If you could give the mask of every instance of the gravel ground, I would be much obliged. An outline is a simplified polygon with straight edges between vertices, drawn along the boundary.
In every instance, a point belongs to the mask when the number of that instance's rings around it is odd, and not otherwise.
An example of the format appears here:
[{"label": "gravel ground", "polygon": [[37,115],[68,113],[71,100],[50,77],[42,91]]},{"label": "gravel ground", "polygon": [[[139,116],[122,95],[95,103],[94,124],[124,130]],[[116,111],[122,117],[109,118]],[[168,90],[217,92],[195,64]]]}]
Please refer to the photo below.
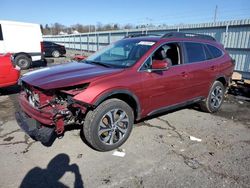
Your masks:
[{"label": "gravel ground", "polygon": [[[97,152],[86,145],[80,129],[68,130],[62,139],[57,139],[51,147],[46,147],[28,137],[19,128],[14,117],[14,113],[18,108],[16,97],[19,90],[18,85],[1,90],[0,103],[0,148],[1,154],[0,159],[1,163],[0,172],[0,187],[93,187],[250,187],[250,102],[237,100],[233,95],[228,94],[220,112],[211,114],[201,112],[193,106],[146,120],[135,124],[131,135],[127,142],[118,150],[125,157],[113,156],[114,151],[106,152]],[[56,59],[54,63],[48,65],[48,66],[69,61],[71,56],[67,54],[67,56]],[[41,68],[39,64],[33,69]],[[76,52],[69,52],[72,56]],[[190,136],[196,139],[191,141]]]}]

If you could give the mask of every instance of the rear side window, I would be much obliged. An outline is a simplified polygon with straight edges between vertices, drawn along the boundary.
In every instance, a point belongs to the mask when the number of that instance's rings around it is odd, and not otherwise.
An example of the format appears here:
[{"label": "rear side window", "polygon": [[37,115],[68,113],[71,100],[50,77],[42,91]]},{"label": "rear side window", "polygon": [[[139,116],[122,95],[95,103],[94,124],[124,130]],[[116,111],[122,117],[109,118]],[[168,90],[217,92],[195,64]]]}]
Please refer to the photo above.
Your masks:
[{"label": "rear side window", "polygon": [[3,36],[1,24],[0,25],[0,41],[3,40]]},{"label": "rear side window", "polygon": [[222,51],[215,47],[211,45],[207,45],[207,46],[213,57],[214,58],[215,58],[219,57],[223,55]]},{"label": "rear side window", "polygon": [[203,45],[204,51],[206,56],[206,60],[213,59],[213,57],[211,53],[208,49],[206,45]]},{"label": "rear side window", "polygon": [[206,54],[205,54],[203,45],[199,43],[186,42],[185,44],[187,55],[188,63],[199,62],[199,61],[203,61],[207,59]]}]

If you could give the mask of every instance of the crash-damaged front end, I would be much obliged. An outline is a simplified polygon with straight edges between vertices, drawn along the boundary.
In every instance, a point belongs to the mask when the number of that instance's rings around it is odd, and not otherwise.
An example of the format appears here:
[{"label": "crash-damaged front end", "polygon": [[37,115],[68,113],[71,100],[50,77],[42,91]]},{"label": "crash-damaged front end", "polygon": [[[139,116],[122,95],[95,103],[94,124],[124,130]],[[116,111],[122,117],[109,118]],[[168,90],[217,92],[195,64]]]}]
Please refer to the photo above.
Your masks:
[{"label": "crash-damaged front end", "polygon": [[28,84],[23,81],[21,81],[22,90],[19,96],[19,103],[22,110],[16,113],[16,118],[21,128],[34,139],[40,141],[45,144],[49,142],[54,137],[57,135],[62,135],[65,129],[65,126],[72,124],[82,124],[84,120],[85,113],[89,105],[82,102],[74,99],[74,96],[78,94],[87,88],[89,84],[88,83],[62,88],[53,89],[45,90]]}]

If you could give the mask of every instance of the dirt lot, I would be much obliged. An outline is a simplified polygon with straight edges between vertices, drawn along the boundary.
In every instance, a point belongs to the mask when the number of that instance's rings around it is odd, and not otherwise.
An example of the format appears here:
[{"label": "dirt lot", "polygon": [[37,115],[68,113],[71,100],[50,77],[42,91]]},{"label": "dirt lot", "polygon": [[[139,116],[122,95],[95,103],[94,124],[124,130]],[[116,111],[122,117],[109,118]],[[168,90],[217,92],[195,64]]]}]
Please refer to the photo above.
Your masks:
[{"label": "dirt lot", "polygon": [[[222,107],[221,111],[215,114],[202,113],[194,107],[190,107],[143,121],[136,124],[129,139],[120,149],[124,151],[126,155],[122,157],[112,155],[114,151],[104,153],[95,151],[85,144],[80,128],[66,132],[62,139],[57,139],[51,147],[46,147],[28,137],[19,128],[14,117],[14,113],[18,108],[17,99],[18,85],[1,91],[0,100],[0,149],[1,153],[0,160],[1,164],[0,173],[0,187],[97,187],[249,187],[250,181],[250,102],[237,100],[234,96],[228,94]],[[54,64],[65,62],[70,58],[58,58]],[[191,140],[190,136],[201,139],[197,141]]]}]

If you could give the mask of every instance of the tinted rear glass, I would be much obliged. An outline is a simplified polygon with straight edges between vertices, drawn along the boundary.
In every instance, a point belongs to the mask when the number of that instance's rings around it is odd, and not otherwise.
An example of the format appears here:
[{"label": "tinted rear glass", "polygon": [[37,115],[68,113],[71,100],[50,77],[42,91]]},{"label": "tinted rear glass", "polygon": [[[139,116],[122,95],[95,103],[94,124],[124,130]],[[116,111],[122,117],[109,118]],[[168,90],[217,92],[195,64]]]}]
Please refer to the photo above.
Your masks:
[{"label": "tinted rear glass", "polygon": [[197,62],[206,60],[206,56],[203,48],[203,45],[199,43],[186,42],[185,45],[187,54],[188,62],[189,63]]},{"label": "tinted rear glass", "polygon": [[49,46],[53,44],[50,42],[44,42],[44,45]]},{"label": "tinted rear glass", "polygon": [[204,50],[206,57],[207,60],[214,58],[213,57],[211,53],[208,49],[206,45],[203,45]]},{"label": "tinted rear glass", "polygon": [[1,24],[0,25],[0,40],[3,40],[3,36]]},{"label": "tinted rear glass", "polygon": [[207,45],[207,46],[209,50],[213,56],[213,58],[216,58],[222,56],[223,52],[222,54],[222,51],[215,47],[211,45]]}]

